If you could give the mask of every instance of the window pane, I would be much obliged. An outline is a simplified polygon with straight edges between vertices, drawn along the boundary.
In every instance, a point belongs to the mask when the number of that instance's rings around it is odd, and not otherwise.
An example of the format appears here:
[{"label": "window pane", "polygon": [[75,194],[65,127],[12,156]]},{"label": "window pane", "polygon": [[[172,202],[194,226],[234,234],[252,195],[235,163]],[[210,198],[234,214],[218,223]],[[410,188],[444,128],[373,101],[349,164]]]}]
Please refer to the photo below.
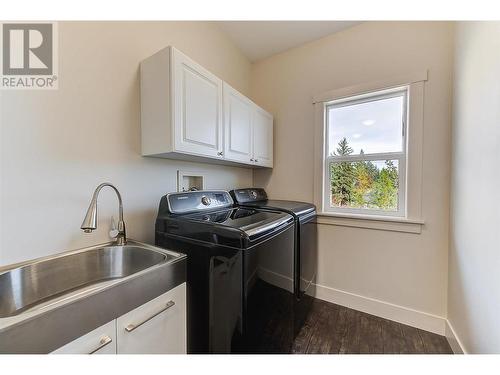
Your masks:
[{"label": "window pane", "polygon": [[[393,152],[401,152],[403,144],[402,127],[403,112],[405,103],[404,104],[404,95],[367,102],[336,107],[332,106],[328,108],[329,142],[329,155],[342,155],[342,152],[348,152],[348,154],[356,155],[362,152],[366,154]],[[339,143],[345,138],[349,147],[346,149],[339,149]]]},{"label": "window pane", "polygon": [[330,163],[330,184],[331,188],[330,197],[330,203],[331,207],[339,207],[361,209],[371,209],[389,211],[398,211],[398,191],[399,171],[398,160],[378,160],[376,161],[344,162],[334,162]]}]

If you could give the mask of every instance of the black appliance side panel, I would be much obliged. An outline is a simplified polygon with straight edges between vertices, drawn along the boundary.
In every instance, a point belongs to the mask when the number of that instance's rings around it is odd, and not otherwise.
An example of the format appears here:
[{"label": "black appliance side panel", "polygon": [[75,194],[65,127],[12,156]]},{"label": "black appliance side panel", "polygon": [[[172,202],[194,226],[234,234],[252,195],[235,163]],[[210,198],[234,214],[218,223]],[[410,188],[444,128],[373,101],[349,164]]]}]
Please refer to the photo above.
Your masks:
[{"label": "black appliance side panel", "polygon": [[223,249],[219,248],[214,248],[210,259],[209,284],[209,352],[223,354],[232,352],[235,343],[241,340],[242,334],[243,318],[242,299],[242,269],[243,257],[242,252],[227,248]]},{"label": "black appliance side panel", "polygon": [[306,217],[299,217],[297,224],[297,236],[298,252],[300,270],[296,273],[300,275],[300,279],[298,283],[300,286],[300,295],[302,295],[310,289],[312,284],[316,283],[316,276],[318,263],[317,242],[317,225],[315,221],[315,213]]},{"label": "black appliance side panel", "polygon": [[230,353],[234,341],[241,340],[242,299],[241,292],[242,265],[241,252],[227,247],[203,245],[195,242],[182,240],[157,231],[155,245],[187,254],[187,317],[188,353],[192,354],[215,353]]},{"label": "black appliance side panel", "polygon": [[233,352],[241,353],[269,353],[282,354],[291,352],[295,331],[296,333],[294,310],[296,299],[293,292],[294,254],[293,250],[294,234],[294,227],[291,226],[280,234],[254,247],[243,251],[244,260],[243,265],[243,291],[244,339],[241,345],[234,345]]},{"label": "black appliance side panel", "polygon": [[188,354],[195,354],[208,353],[208,344],[209,340],[208,323],[208,304],[208,265],[209,261],[207,252],[200,248],[169,237],[160,232],[156,232],[155,244],[160,247],[183,253],[187,255],[187,338]]}]

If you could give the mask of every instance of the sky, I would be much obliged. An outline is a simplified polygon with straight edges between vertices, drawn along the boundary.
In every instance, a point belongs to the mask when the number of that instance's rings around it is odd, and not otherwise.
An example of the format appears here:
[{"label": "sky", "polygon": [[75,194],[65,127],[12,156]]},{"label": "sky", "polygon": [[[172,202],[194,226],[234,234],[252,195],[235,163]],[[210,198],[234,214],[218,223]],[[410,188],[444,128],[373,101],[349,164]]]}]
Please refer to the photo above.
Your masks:
[{"label": "sky", "polygon": [[329,141],[329,153],[335,151],[340,140],[345,136],[349,144],[354,150],[353,154],[359,154],[362,148],[365,154],[385,152],[397,152],[402,151],[402,135],[403,95],[398,97],[388,98],[375,101],[340,107],[332,107],[328,109]]}]

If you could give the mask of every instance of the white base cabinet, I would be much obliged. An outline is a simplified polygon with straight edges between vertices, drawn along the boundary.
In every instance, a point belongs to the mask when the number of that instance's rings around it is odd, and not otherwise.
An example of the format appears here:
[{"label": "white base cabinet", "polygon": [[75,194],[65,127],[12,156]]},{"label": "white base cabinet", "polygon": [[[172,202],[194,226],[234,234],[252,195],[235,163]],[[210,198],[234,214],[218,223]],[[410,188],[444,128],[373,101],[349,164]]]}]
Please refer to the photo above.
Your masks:
[{"label": "white base cabinet", "polygon": [[148,156],[210,162],[220,164],[236,164],[254,167],[273,167],[273,117],[246,97],[232,88],[216,76],[170,45],[141,62],[141,151],[143,156]]},{"label": "white base cabinet", "polygon": [[52,352],[52,354],[183,354],[187,353],[186,282],[108,323],[82,336]]},{"label": "white base cabinet", "polygon": [[114,320],[78,338],[56,350],[51,353],[53,354],[116,354],[116,320]]},{"label": "white base cabinet", "polygon": [[117,354],[185,354],[187,345],[186,338],[186,284],[182,284],[174,289],[135,309],[117,319]]}]

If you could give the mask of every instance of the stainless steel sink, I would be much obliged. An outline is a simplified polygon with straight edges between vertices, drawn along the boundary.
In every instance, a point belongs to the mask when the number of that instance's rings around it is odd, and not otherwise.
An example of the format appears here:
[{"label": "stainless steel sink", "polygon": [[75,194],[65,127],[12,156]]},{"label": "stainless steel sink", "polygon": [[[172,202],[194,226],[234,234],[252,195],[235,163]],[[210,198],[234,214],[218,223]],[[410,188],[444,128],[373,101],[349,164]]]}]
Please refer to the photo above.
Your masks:
[{"label": "stainless steel sink", "polygon": [[123,278],[173,258],[174,256],[147,248],[139,245],[126,245],[124,246],[106,246],[57,256],[20,266],[0,273],[0,318],[15,316],[68,293],[80,290],[89,286],[99,284],[110,280]]},{"label": "stainless steel sink", "polygon": [[108,322],[159,296],[186,281],[186,255],[132,240],[128,240],[126,245],[118,245],[114,243],[103,244],[24,262],[0,268],[0,353],[48,353]]}]

